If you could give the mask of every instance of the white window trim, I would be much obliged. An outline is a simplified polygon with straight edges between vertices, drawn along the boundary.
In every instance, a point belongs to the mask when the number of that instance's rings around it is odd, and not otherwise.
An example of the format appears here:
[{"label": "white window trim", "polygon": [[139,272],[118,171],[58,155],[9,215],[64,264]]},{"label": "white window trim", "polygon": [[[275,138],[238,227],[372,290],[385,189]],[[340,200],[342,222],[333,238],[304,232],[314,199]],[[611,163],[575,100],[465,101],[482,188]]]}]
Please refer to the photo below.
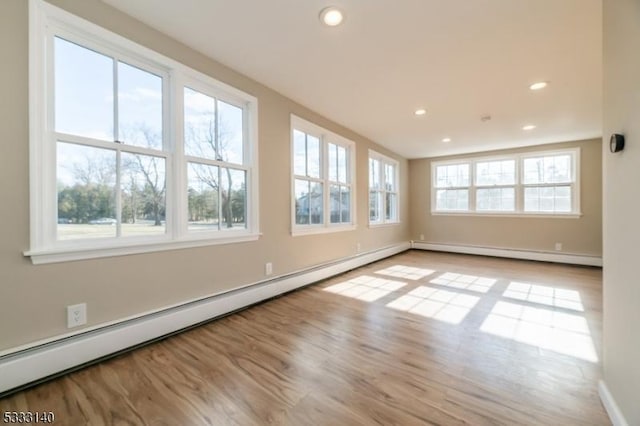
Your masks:
[{"label": "white window trim", "polygon": [[[380,161],[380,178],[383,185],[382,189],[377,191],[382,194],[382,208],[380,216],[381,219],[377,221],[371,221],[369,209],[370,207],[370,197],[371,187],[369,179],[370,175],[370,170],[368,174],[368,190],[367,194],[368,200],[368,214],[369,228],[377,227],[394,226],[400,224],[400,187],[399,162],[391,158],[373,150],[368,150],[368,160],[372,159]],[[384,167],[387,164],[394,166],[395,174],[396,191],[395,192],[397,198],[396,202],[397,204],[396,219],[392,220],[387,220],[385,217],[386,205],[386,198],[384,195],[388,192],[384,187],[385,177]],[[369,160],[367,163],[369,168]]]},{"label": "white window trim", "polygon": [[[29,0],[29,48],[30,210],[31,248],[24,253],[35,264],[87,259],[257,240],[259,235],[258,105],[258,99],[178,62],[41,0]],[[163,129],[165,147],[155,154],[166,158],[167,193],[166,198],[166,232],[163,236],[134,237],[68,241],[57,241],[55,237],[57,220],[56,175],[52,96],[46,90],[52,86],[52,58],[47,56],[53,35],[62,33],[72,39],[79,39],[82,45],[97,47],[98,51],[123,56],[134,63],[143,64],[145,68],[160,72],[163,77],[164,104]],[[187,233],[186,166],[183,148],[183,106],[182,93],[184,85],[197,81],[215,90],[218,98],[242,107],[245,113],[244,131],[246,136],[244,168],[247,168],[247,228],[239,230]],[[127,146],[127,151],[137,151],[136,147]]]},{"label": "white window trim", "polygon": [[[578,147],[569,149],[533,151],[520,153],[491,156],[455,158],[456,159],[431,162],[431,215],[438,216],[471,216],[494,217],[543,218],[561,218],[576,219],[582,217],[580,198],[580,185],[581,181],[580,166],[581,162],[580,157],[581,149]],[[531,186],[524,184],[523,167],[524,159],[548,156],[570,154],[572,159],[572,173],[573,182],[568,184],[572,189],[572,205],[573,211],[553,213],[547,212],[524,212],[524,188]],[[498,185],[494,186],[476,185],[476,164],[481,162],[501,160],[515,160],[516,183],[512,185]],[[476,210],[475,198],[477,189],[505,187],[515,187],[515,211],[502,212],[498,211],[480,211]],[[458,164],[470,164],[469,186],[462,187],[436,188],[436,171],[438,166]],[[436,210],[436,193],[437,189],[469,189],[469,210],[462,211],[454,210]],[[532,186],[555,186],[557,185],[534,185]]]},{"label": "white window trim", "polygon": [[[291,183],[291,235],[296,236],[347,231],[351,231],[357,229],[356,196],[356,151],[354,142],[291,113],[290,117]],[[298,130],[319,138],[321,149],[321,165],[322,175],[321,179],[306,178],[323,182],[323,223],[317,224],[296,225],[295,220],[296,215],[295,206],[295,179],[296,181],[294,158],[294,130]],[[350,187],[350,215],[351,221],[347,223],[330,223],[330,193],[329,189],[330,181],[328,177],[328,164],[326,160],[328,156],[328,143],[339,145],[347,149],[349,158],[347,174]]]}]

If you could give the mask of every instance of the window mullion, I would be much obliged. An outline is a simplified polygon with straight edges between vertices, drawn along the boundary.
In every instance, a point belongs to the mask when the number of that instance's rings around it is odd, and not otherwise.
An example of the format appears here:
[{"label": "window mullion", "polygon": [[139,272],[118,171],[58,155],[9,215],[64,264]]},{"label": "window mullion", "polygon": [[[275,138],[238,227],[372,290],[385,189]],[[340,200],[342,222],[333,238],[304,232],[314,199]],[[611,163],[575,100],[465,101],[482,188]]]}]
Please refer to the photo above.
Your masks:
[{"label": "window mullion", "polygon": [[221,181],[222,171],[222,167],[218,167],[217,169],[218,173],[218,179],[217,186],[218,184],[217,198],[218,220],[218,229],[219,231],[223,228],[221,228],[222,214],[222,195],[221,197],[222,189]]},{"label": "window mullion", "polygon": [[376,205],[378,220],[381,224],[385,222],[384,207],[385,202],[384,189],[384,161],[381,157],[378,162],[378,168],[377,172],[378,176],[378,186],[376,191],[377,193],[377,201]]},{"label": "window mullion", "polygon": [[385,161],[381,159],[379,162],[380,189],[379,196],[379,205],[380,213],[379,211],[380,222],[384,223],[387,221],[386,216],[386,180]]},{"label": "window mullion", "polygon": [[112,141],[108,141],[97,139],[56,132],[52,132],[54,137],[57,141],[79,145],[105,149],[110,150],[122,149],[125,152],[152,156],[165,158],[170,155],[167,151],[160,151],[155,149],[142,147],[133,145],[117,144]]},{"label": "window mullion", "polygon": [[[46,100],[46,105],[43,116],[39,116],[45,123],[42,141],[37,139],[36,143],[41,150],[41,154],[36,165],[31,164],[32,168],[37,168],[36,173],[40,173],[41,180],[37,183],[39,187],[35,192],[42,191],[44,196],[31,198],[32,202],[41,203],[41,209],[37,209],[36,230],[38,235],[31,240],[37,246],[44,246],[53,245],[57,239],[57,222],[58,218],[56,178],[57,174],[57,140],[55,136],[55,118],[54,114],[55,104],[54,93],[55,79],[54,35],[45,28],[46,36],[45,46],[41,47],[39,53],[44,55],[46,71],[43,77],[44,82],[39,82],[38,87],[44,93],[46,88],[47,94],[43,95]],[[43,131],[40,125],[38,130]],[[49,159],[54,159],[51,163]],[[38,115],[43,112],[40,110]]]},{"label": "window mullion", "polygon": [[223,161],[218,161],[209,159],[202,157],[197,157],[189,156],[185,155],[184,158],[187,162],[200,164],[204,164],[212,166],[223,167],[227,167],[232,169],[239,170],[247,171],[250,169],[246,165],[242,165]]},{"label": "window mullion", "polygon": [[188,191],[187,166],[184,155],[184,102],[182,98],[182,83],[176,75],[170,73],[164,85],[167,95],[164,100],[163,123],[165,149],[172,153],[171,159],[172,169],[167,174],[167,206],[171,206],[166,215],[167,227],[173,240],[179,239],[187,234],[188,203],[187,198]]},{"label": "window mullion", "polygon": [[473,161],[469,163],[469,178],[468,201],[468,211],[475,212],[477,211],[476,201],[477,197],[476,191],[477,193],[476,178],[476,172],[477,162]]},{"label": "window mullion", "polygon": [[113,128],[114,141],[119,143],[120,139],[119,130],[119,112],[118,81],[118,62],[115,57],[111,57],[113,62],[113,104],[114,130]]},{"label": "window mullion", "polygon": [[[327,142],[324,135],[320,135],[320,147],[321,177],[323,181],[323,226],[327,227],[330,223],[330,189],[331,184],[329,182],[329,150]],[[336,159],[337,157],[337,151],[336,153]],[[337,158],[336,160],[336,166],[337,164]]]},{"label": "window mullion", "polygon": [[311,200],[312,200],[311,196],[312,192],[311,181],[307,180],[307,185],[308,203],[307,215],[308,217],[307,221],[308,225],[312,225],[312,213]]},{"label": "window mullion", "polygon": [[116,219],[116,237],[122,237],[122,227],[121,220],[122,216],[121,211],[122,210],[121,189],[121,150],[117,148],[116,153],[116,168],[115,191],[115,197]]},{"label": "window mullion", "polygon": [[219,113],[219,103],[217,98],[215,98],[214,105],[215,105],[214,118],[215,131],[214,132],[215,141],[214,141],[216,161],[222,161],[220,142],[220,136]]},{"label": "window mullion", "polygon": [[[121,194],[121,169],[122,154],[120,149],[116,149],[115,191],[116,227],[116,237],[119,238],[122,236],[122,214],[121,209],[122,205]],[[113,123],[114,127],[113,132],[114,138],[114,142],[120,143],[119,126],[119,100],[118,93],[119,89],[118,72],[118,60],[112,56],[113,66]]]},{"label": "window mullion", "polygon": [[309,155],[308,136],[309,136],[305,131],[304,135],[305,145],[305,176],[309,177]]}]

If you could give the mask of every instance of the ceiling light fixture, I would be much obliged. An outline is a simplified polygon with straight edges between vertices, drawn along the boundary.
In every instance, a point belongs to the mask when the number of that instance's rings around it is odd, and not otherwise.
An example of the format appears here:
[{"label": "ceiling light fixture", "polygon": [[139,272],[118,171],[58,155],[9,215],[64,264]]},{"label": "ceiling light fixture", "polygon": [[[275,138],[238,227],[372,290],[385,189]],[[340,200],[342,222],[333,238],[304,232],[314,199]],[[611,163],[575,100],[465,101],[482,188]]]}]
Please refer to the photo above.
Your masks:
[{"label": "ceiling light fixture", "polygon": [[523,130],[528,131],[535,129],[537,127],[534,125],[526,125],[522,127]]},{"label": "ceiling light fixture", "polygon": [[548,85],[548,82],[542,81],[543,82],[538,82],[534,83],[529,86],[529,89],[534,91],[543,89],[544,88]]},{"label": "ceiling light fixture", "polygon": [[344,16],[342,12],[338,8],[331,6],[323,9],[320,13],[320,19],[322,23],[328,26],[333,27],[338,25],[342,23]]},{"label": "ceiling light fixture", "polygon": [[451,138],[445,137],[447,138],[443,138],[442,141],[442,142],[446,143],[451,142]]},{"label": "ceiling light fixture", "polygon": [[426,109],[421,108],[416,110],[415,110],[414,114],[417,116],[421,116],[426,114]]}]

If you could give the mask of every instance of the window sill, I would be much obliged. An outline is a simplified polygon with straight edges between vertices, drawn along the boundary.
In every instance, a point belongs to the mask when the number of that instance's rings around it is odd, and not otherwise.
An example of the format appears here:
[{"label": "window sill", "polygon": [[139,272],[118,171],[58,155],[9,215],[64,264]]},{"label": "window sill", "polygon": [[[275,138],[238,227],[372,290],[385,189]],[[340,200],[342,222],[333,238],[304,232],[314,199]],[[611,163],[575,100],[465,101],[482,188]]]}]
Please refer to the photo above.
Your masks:
[{"label": "window sill", "polygon": [[291,234],[293,237],[299,236],[319,234],[333,233],[347,231],[351,231],[356,230],[357,226],[354,224],[349,224],[347,225],[338,225],[328,226],[318,225],[306,227],[297,227],[292,229]]},{"label": "window sill", "polygon": [[455,212],[451,211],[447,212],[436,212],[432,211],[431,216],[459,216],[488,217],[497,217],[520,218],[549,218],[572,219],[578,219],[583,216],[581,212],[575,213],[558,213],[554,214],[546,213],[515,213],[511,212],[507,213],[491,212],[484,213],[476,212]]},{"label": "window sill", "polygon": [[368,228],[379,228],[397,226],[401,224],[401,222],[399,221],[396,221],[392,222],[370,222],[368,226],[370,227]]},{"label": "window sill", "polygon": [[157,242],[128,242],[124,244],[106,246],[88,245],[28,251],[24,252],[24,256],[29,257],[34,265],[65,262],[110,257],[122,256],[134,254],[141,254],[180,249],[254,241],[258,240],[261,234],[257,233],[244,233],[236,235],[228,235],[214,238],[198,236],[191,236],[187,239]]}]

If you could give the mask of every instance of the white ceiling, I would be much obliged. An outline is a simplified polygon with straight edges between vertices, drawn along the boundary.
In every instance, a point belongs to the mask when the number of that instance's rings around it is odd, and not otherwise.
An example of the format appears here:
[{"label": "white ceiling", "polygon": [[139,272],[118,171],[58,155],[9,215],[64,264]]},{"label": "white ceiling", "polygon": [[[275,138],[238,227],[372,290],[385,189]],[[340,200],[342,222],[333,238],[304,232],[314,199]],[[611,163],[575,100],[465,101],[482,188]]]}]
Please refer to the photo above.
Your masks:
[{"label": "white ceiling", "polygon": [[[193,0],[165,1],[160,4],[157,0],[103,0],[128,14],[339,123],[408,158],[417,158],[598,137],[602,134],[602,29],[601,0]],[[333,28],[321,26],[318,17],[320,10],[331,4],[341,7],[347,17],[341,26]],[[529,91],[528,85],[539,80],[550,81],[549,87],[539,92]],[[429,112],[418,118],[412,113],[420,106]],[[526,133],[521,127],[531,123],[538,127]],[[492,116],[491,121],[481,122],[480,117],[486,113]],[[444,137],[453,138],[451,143],[442,143]]]}]

